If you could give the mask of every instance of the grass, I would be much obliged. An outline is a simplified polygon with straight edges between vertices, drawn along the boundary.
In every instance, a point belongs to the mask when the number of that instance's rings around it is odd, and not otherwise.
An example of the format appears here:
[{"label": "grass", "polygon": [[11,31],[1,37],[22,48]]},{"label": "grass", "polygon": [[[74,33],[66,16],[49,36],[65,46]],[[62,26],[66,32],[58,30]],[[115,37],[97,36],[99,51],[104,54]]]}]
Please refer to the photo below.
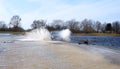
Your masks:
[{"label": "grass", "polygon": [[2,31],[0,33],[8,33],[17,35],[21,34],[25,34],[25,32],[8,32],[4,31],[6,32]]},{"label": "grass", "polygon": [[120,34],[112,33],[74,33],[71,35],[75,35],[86,36],[120,36]]}]

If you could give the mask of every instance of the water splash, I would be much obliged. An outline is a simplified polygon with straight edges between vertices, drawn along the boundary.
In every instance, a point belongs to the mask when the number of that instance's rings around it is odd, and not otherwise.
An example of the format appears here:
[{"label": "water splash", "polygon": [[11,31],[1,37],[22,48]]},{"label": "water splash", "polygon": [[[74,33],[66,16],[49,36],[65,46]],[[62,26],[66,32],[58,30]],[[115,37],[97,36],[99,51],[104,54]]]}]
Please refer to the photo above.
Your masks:
[{"label": "water splash", "polygon": [[57,35],[57,37],[52,34],[50,34],[50,33],[47,29],[43,28],[39,28],[41,29],[36,29],[30,32],[26,33],[26,34],[23,39],[18,39],[21,41],[51,41],[52,39],[53,38],[57,40],[58,41],[70,41],[70,39],[71,31],[68,29],[63,30],[58,32]]},{"label": "water splash", "polygon": [[50,33],[47,29],[43,28],[39,28],[41,29],[36,29],[30,32],[26,33],[25,38],[20,40],[24,41],[51,41],[51,34]]},{"label": "water splash", "polygon": [[65,29],[61,31],[60,30],[59,35],[60,39],[66,41],[70,41],[70,39],[71,31],[69,29]]}]

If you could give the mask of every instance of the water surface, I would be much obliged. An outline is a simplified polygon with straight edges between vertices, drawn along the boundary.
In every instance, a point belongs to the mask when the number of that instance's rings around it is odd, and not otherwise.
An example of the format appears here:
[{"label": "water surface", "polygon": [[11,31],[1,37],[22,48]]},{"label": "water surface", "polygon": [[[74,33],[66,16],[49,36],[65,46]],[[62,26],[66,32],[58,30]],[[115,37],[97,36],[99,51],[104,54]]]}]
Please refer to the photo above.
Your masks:
[{"label": "water surface", "polygon": [[89,42],[89,44],[94,45],[102,46],[113,49],[119,49],[120,51],[120,37],[118,36],[71,36],[71,41],[74,42],[78,43],[80,40],[88,40]]}]

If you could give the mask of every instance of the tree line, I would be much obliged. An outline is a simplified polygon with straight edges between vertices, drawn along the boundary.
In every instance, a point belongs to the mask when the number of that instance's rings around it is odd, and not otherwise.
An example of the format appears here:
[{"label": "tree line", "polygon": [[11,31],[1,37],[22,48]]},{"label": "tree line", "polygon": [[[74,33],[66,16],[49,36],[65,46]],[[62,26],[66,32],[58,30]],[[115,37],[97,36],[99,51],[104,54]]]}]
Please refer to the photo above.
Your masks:
[{"label": "tree line", "polygon": [[[54,20],[50,23],[46,23],[48,22],[45,20],[44,20],[40,19],[42,20],[34,20],[31,25],[31,29],[28,29],[31,30],[43,27],[49,30],[50,31],[56,30],[69,29],[74,33],[119,33],[120,35],[120,23],[119,21],[115,21],[110,23],[104,22],[106,23],[99,22],[101,21],[96,21],[89,19],[85,19],[81,21],[78,21],[74,19],[72,20],[67,21],[59,20]],[[28,31],[28,30],[24,30],[21,26],[21,19],[19,15],[14,15],[11,19],[8,25],[5,25],[7,24],[3,21],[0,21],[0,31],[8,31],[19,32]]]},{"label": "tree line", "polygon": [[44,27],[51,31],[56,30],[69,29],[74,33],[120,33],[120,22],[119,21],[115,21],[111,23],[102,23],[99,21],[94,21],[89,19],[85,19],[81,21],[71,20],[67,21],[59,20],[54,20],[54,21],[50,23],[46,23],[48,22],[44,20],[34,20],[32,24],[31,25],[32,29],[34,29]]},{"label": "tree line", "polygon": [[6,21],[0,21],[0,31],[3,32],[21,32],[25,31],[21,26],[21,20],[20,16],[16,15],[14,15],[11,19],[8,25],[4,22]]}]

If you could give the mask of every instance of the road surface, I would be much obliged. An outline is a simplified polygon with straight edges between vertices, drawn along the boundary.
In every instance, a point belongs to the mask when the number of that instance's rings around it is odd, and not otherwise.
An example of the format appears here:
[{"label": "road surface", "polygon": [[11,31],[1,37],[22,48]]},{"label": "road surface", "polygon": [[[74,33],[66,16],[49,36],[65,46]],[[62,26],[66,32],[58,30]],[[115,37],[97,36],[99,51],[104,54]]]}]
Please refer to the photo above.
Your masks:
[{"label": "road surface", "polygon": [[[0,69],[120,69],[120,64],[116,62],[115,64],[114,59],[108,59],[111,55],[105,56],[101,53],[97,52],[94,51],[98,49],[96,49],[91,51],[89,48],[85,48],[88,46],[84,45],[76,45],[71,43],[63,42],[45,42],[37,41],[39,42],[27,41],[19,41],[15,39],[18,39],[12,36],[8,36],[6,37],[1,37],[0,40]],[[98,50],[99,52],[99,49]],[[119,61],[119,58],[118,59]]]}]

